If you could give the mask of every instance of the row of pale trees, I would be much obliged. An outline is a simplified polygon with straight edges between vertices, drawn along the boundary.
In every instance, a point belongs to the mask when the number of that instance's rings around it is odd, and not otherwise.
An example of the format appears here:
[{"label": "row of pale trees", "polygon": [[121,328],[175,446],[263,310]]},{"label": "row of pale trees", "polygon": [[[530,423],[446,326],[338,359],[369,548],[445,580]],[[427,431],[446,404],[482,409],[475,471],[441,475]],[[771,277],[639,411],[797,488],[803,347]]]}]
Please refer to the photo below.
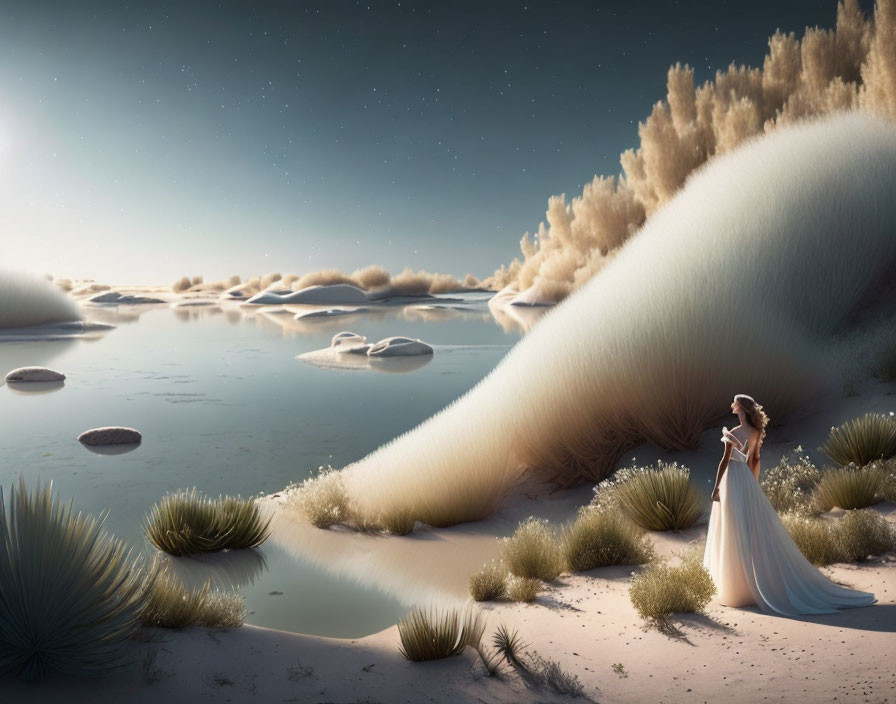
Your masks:
[{"label": "row of pale trees", "polygon": [[666,99],[656,103],[647,119],[639,125],[640,148],[626,150],[620,158],[623,173],[618,176],[598,176],[568,203],[564,195],[550,197],[545,222],[540,223],[534,242],[526,232],[521,241],[522,260],[517,258],[482,282],[493,288],[511,286],[520,291],[535,285],[541,299],[559,300],[588,281],[635,231],[682,186],[689,174],[713,157],[727,152],[751,137],[797,121],[853,108],[896,120],[896,0],[877,0],[872,18],[867,18],[855,0],[842,0],[837,7],[836,29],[807,28],[802,38],[779,32],[771,37],[762,68],[730,65],[726,72],[717,71],[715,79],[695,88],[693,68],[677,64],[668,70]]}]

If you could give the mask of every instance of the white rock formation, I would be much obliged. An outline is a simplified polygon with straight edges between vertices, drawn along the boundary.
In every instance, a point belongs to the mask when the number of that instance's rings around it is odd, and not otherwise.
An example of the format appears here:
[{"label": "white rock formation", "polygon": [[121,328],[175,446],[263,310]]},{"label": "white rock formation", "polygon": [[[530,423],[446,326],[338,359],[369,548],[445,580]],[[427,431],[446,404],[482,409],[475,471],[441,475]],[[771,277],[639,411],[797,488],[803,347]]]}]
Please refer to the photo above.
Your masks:
[{"label": "white rock formation", "polygon": [[88,430],[80,434],[78,437],[79,442],[86,445],[102,445],[129,444],[140,443],[142,439],[141,433],[135,429],[130,427],[108,426]]},{"label": "white rock formation", "polygon": [[65,380],[66,376],[59,372],[43,367],[23,367],[10,371],[6,376],[6,382],[46,382],[61,381]]}]

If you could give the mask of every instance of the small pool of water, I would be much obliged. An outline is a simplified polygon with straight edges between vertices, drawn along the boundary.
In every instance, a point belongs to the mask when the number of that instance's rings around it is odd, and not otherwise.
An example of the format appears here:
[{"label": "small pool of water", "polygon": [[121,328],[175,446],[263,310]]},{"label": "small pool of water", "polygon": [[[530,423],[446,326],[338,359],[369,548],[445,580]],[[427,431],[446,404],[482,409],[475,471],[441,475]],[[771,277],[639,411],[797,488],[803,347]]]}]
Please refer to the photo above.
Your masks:
[{"label": "small pool of water", "polygon": [[[460,309],[399,307],[346,317],[297,321],[291,316],[235,304],[188,307],[83,308],[86,318],[117,325],[97,338],[0,343],[0,381],[13,367],[46,365],[68,375],[63,387],[29,392],[0,385],[0,483],[7,489],[22,472],[31,487],[36,479],[53,480],[60,498],[73,500],[75,509],[94,514],[109,510],[106,529],[148,555],[152,552],[140,526],[144,514],[167,492],[194,487],[207,494],[266,495],[305,478],[322,464],[342,467],[415,426],[471,388],[498,363],[523,332],[497,325],[486,307],[487,294],[471,295]],[[260,549],[178,561],[183,578],[239,587],[250,611],[248,623],[297,632],[343,637],[360,637],[394,624],[406,608],[395,595],[344,577],[269,540]],[[332,335],[345,329],[367,336],[369,342],[396,335],[420,338],[436,348],[431,361],[405,373],[320,368],[296,359],[296,355],[329,346]],[[106,425],[132,426],[143,432],[143,442],[135,451],[117,455],[94,454],[75,439],[83,430]]]}]

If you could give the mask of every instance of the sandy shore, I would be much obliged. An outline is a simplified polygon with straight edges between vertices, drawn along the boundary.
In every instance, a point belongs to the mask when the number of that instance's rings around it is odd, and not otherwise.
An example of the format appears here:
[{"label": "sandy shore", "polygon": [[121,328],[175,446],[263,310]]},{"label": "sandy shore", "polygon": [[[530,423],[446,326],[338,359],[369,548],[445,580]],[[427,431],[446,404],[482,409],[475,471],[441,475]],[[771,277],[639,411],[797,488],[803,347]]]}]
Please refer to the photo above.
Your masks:
[{"label": "sandy shore", "polygon": [[[870,607],[796,619],[765,615],[755,607],[731,608],[712,602],[704,614],[677,616],[681,637],[671,637],[645,627],[627,597],[632,567],[608,567],[558,578],[531,605],[495,602],[481,605],[489,619],[486,642],[499,622],[516,628],[529,647],[579,677],[589,698],[602,702],[896,702],[896,671],[891,667],[896,650],[896,556],[862,563],[821,568],[831,579],[877,595],[878,603]],[[323,638],[246,626],[236,629],[145,630],[146,641],[131,644],[132,663],[106,678],[93,681],[61,678],[38,684],[0,681],[0,703],[53,702],[72,699],[103,703],[178,702],[543,702],[571,700],[542,689],[531,689],[507,668],[502,679],[488,677],[477,656],[470,648],[460,657],[429,663],[409,663],[400,656],[397,627],[355,640]],[[406,537],[369,536],[339,529],[321,531],[280,511],[273,540],[290,547],[298,559],[310,559],[334,571],[393,594],[409,604],[426,599],[464,599],[469,574],[499,551],[496,536],[508,535],[529,514],[565,522],[592,496],[590,485],[568,491],[510,498],[491,519],[444,529],[423,528]],[[830,399],[770,432],[762,456],[766,469],[799,441],[818,463],[822,459],[815,449],[831,426],[868,411],[891,411],[896,405],[896,385],[865,380],[856,396]],[[721,451],[717,428],[706,431],[697,451],[668,453],[645,445],[628,454],[643,464],[660,459],[687,463],[696,482],[708,492]],[[670,557],[687,545],[705,540],[706,520],[684,532],[650,534],[660,553]],[[874,509],[896,522],[896,506],[881,502]]]}]

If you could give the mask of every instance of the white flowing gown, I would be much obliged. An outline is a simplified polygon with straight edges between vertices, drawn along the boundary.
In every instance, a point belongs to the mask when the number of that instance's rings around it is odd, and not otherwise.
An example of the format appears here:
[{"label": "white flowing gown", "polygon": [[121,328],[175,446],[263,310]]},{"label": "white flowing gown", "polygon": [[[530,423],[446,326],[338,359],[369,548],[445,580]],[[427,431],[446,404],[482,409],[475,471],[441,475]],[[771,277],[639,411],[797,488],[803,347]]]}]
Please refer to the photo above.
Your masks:
[{"label": "white flowing gown", "polygon": [[713,501],[709,522],[703,564],[709,572],[717,589],[716,600],[723,605],[735,607],[755,605],[764,612],[793,616],[804,614],[835,613],[838,609],[871,605],[877,601],[872,593],[845,588],[835,584],[806,559],[792,539],[748,466],[745,454],[733,446],[730,461],[719,483],[719,501]]}]

